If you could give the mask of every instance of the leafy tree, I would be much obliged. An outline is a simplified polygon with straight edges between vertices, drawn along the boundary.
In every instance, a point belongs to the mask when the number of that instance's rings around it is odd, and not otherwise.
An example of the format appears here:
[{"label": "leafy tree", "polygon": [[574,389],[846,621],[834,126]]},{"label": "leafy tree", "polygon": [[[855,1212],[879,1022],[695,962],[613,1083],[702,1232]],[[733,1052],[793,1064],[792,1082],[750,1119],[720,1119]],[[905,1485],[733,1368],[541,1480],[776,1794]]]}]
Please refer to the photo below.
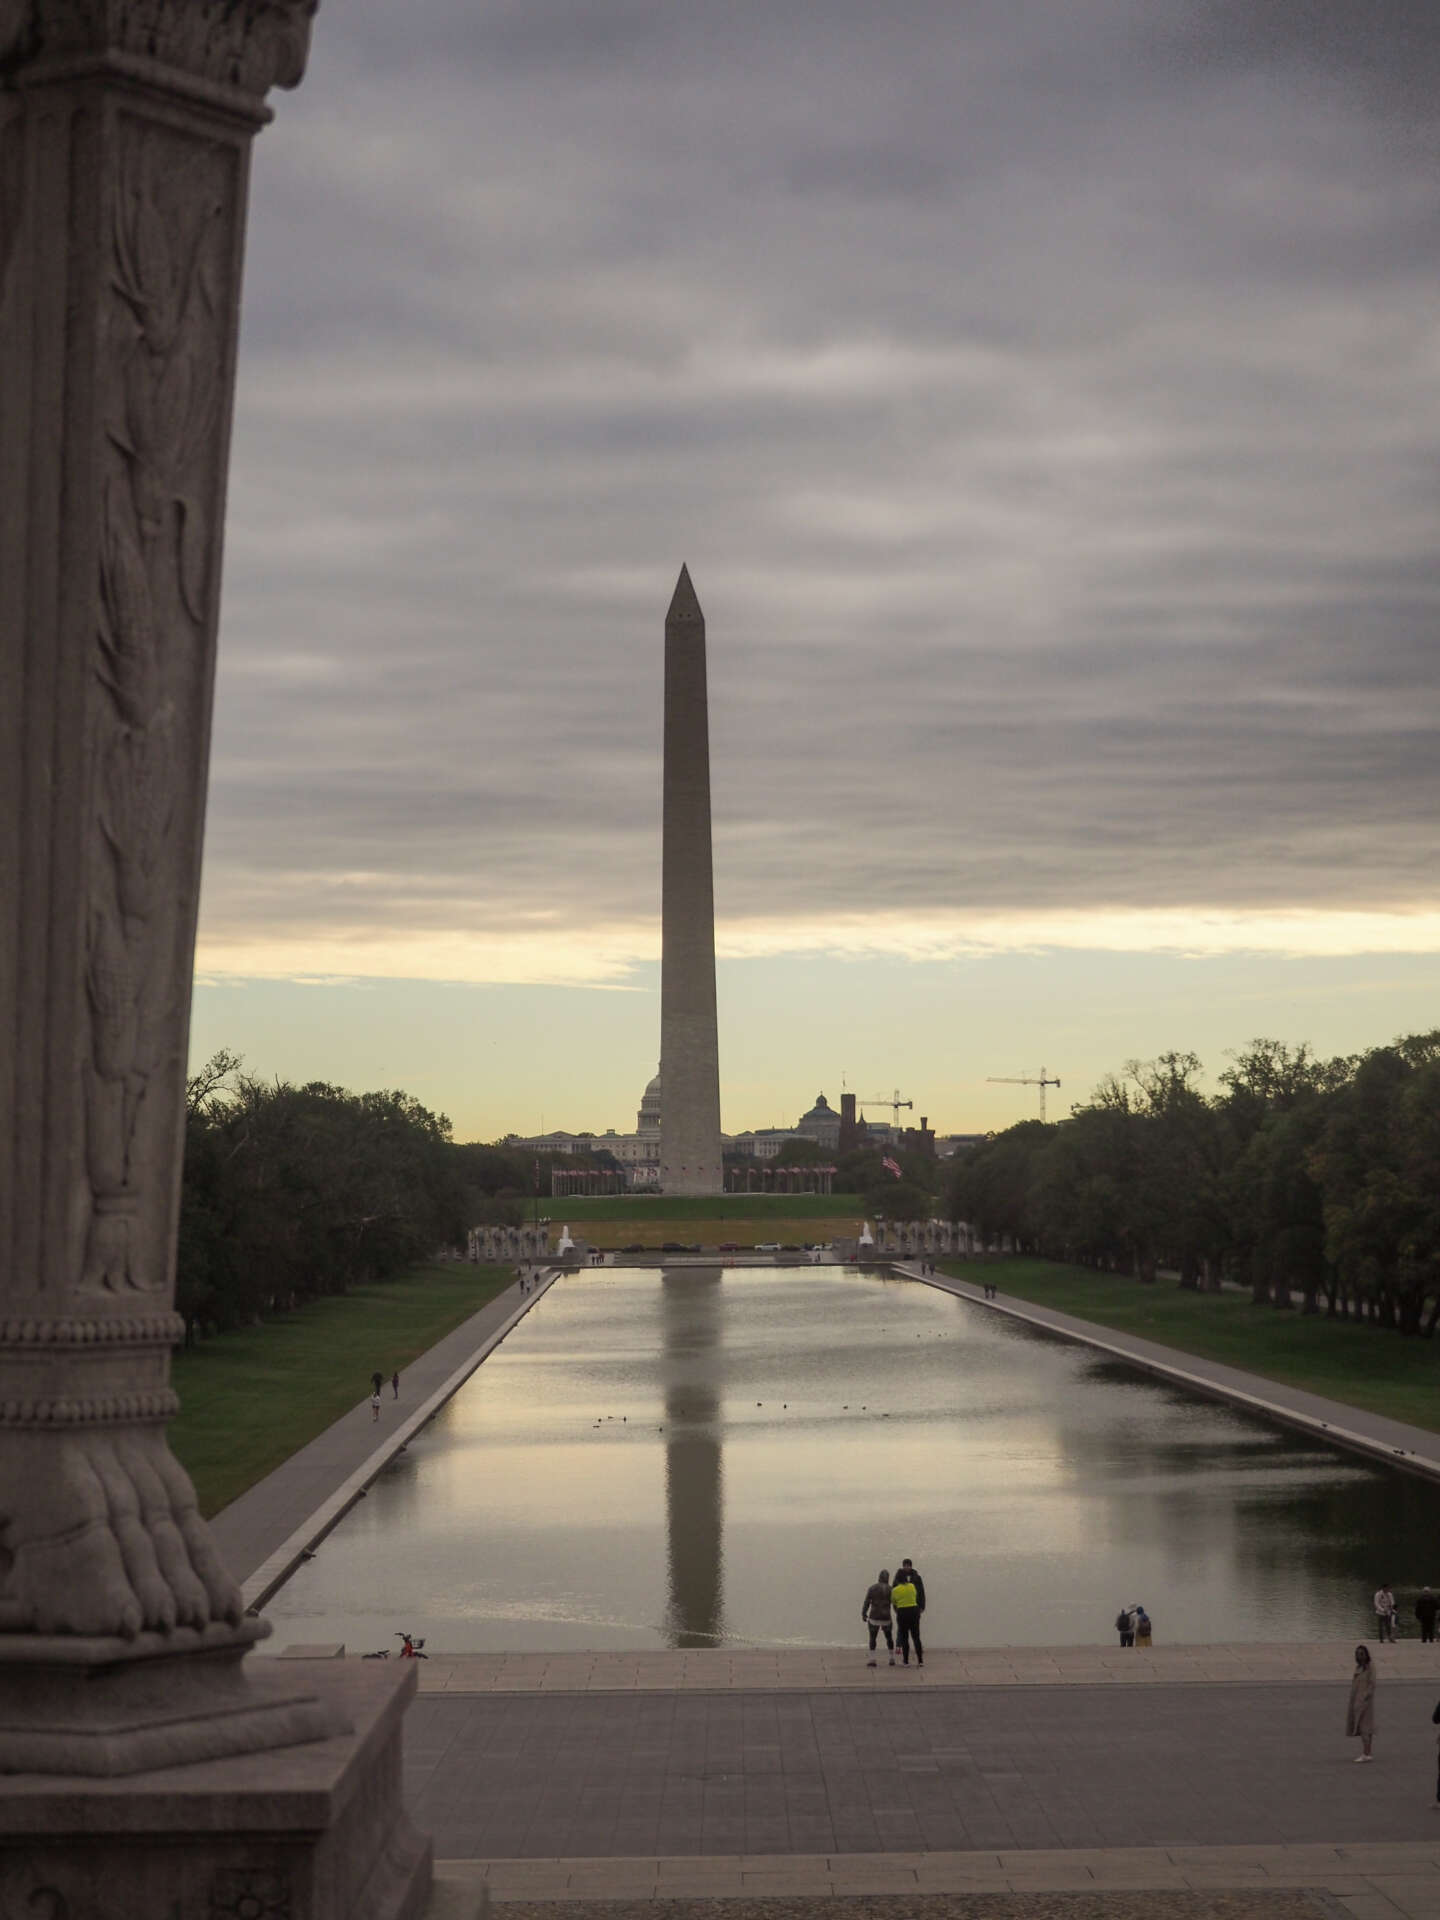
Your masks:
[{"label": "leafy tree", "polygon": [[806,1167],[831,1163],[828,1154],[815,1142],[805,1137],[783,1142],[774,1158],[772,1164],[778,1167]]},{"label": "leafy tree", "polygon": [[911,1181],[888,1176],[886,1181],[870,1189],[864,1197],[865,1210],[872,1216],[879,1215],[892,1222],[924,1221],[934,1217],[935,1197],[926,1189]]}]

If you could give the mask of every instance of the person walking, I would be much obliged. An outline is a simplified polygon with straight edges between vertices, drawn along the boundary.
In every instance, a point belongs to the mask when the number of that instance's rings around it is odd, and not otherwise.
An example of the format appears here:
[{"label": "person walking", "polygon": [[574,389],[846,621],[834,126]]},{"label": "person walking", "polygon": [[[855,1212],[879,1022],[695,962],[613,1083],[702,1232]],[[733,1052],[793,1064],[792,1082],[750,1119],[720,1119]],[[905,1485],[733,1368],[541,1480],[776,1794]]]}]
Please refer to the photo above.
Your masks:
[{"label": "person walking", "polygon": [[398,1401],[399,1380],[400,1376],[397,1368],[392,1374],[391,1381],[393,1394],[393,1398]]},{"label": "person walking", "polygon": [[923,1665],[923,1650],[920,1633],[920,1610],[916,1587],[902,1569],[891,1589],[891,1600],[895,1613],[902,1664],[909,1666],[910,1647],[913,1641],[917,1665]]},{"label": "person walking", "polygon": [[1136,1648],[1149,1649],[1152,1644],[1152,1623],[1150,1617],[1142,1604],[1137,1604],[1135,1615],[1135,1627],[1133,1643]]},{"label": "person walking", "polygon": [[1373,1596],[1373,1607],[1377,1622],[1377,1638],[1381,1644],[1395,1639],[1396,1602],[1390,1583],[1386,1580]]},{"label": "person walking", "polygon": [[378,1384],[374,1390],[371,1397],[372,1423],[377,1422],[380,1414],[381,1402]]},{"label": "person walking", "polygon": [[1423,1644],[1434,1642],[1437,1612],[1440,1612],[1440,1601],[1427,1584],[1422,1589],[1415,1604],[1414,1612],[1420,1627],[1420,1638]]},{"label": "person walking", "polygon": [[[1440,1736],[1437,1736],[1437,1763],[1436,1810],[1440,1812]],[[1440,1725],[1440,1702],[1438,1702],[1432,1714],[1432,1724]]]},{"label": "person walking", "polygon": [[1347,1736],[1360,1738],[1363,1752],[1355,1758],[1356,1765],[1373,1760],[1372,1747],[1375,1725],[1375,1704],[1376,1676],[1368,1647],[1361,1645],[1355,1648],[1356,1665],[1350,1688],[1345,1729]]},{"label": "person walking", "polygon": [[862,1621],[868,1626],[869,1646],[868,1667],[877,1666],[876,1650],[878,1634],[883,1631],[889,1657],[888,1664],[893,1667],[895,1663],[891,1600],[891,1589],[888,1570],[882,1567],[875,1582],[868,1588],[862,1603]]},{"label": "person walking", "polygon": [[1115,1627],[1119,1635],[1120,1648],[1133,1648],[1135,1642],[1136,1620],[1135,1610],[1127,1606],[1122,1606],[1116,1616]]},{"label": "person walking", "polygon": [[383,1375],[379,1370],[375,1370],[372,1375],[372,1392],[375,1397],[379,1395],[383,1380]]}]

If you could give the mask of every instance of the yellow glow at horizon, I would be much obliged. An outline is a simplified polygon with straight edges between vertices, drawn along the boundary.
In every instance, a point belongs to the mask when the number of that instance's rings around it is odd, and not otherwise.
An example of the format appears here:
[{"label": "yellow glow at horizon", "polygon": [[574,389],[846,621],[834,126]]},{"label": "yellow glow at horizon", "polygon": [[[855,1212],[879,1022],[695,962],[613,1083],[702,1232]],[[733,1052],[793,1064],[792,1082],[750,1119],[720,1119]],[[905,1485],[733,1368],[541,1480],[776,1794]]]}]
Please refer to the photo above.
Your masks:
[{"label": "yellow glow at horizon", "polygon": [[[998,913],[941,910],[923,917],[857,913],[785,920],[719,921],[716,950],[726,960],[818,955],[932,962],[1059,950],[1170,955],[1199,958],[1246,954],[1300,958],[1440,953],[1440,906],[1387,910],[1280,909],[1258,914],[1220,907],[1068,910]],[[293,926],[269,935],[202,929],[196,955],[197,982],[243,978],[316,982],[366,978],[418,979],[464,983],[624,988],[635,968],[659,959],[659,924],[649,922],[567,927],[399,929],[377,932],[372,924],[350,928]]]}]

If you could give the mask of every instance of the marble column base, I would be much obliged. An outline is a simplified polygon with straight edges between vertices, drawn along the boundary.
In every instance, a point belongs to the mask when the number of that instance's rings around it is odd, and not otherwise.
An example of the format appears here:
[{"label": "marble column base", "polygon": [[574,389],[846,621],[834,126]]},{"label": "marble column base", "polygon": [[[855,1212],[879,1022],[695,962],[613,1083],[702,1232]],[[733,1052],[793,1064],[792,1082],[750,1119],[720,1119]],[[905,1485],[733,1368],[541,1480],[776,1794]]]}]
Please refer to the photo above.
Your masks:
[{"label": "marble column base", "polygon": [[292,1669],[276,1673],[268,1661],[241,1663],[255,1642],[269,1634],[268,1623],[248,1619],[234,1628],[218,1622],[202,1630],[178,1629],[168,1634],[143,1633],[130,1640],[0,1633],[0,1776],[31,1772],[109,1777],[284,1747],[348,1730],[332,1704]]},{"label": "marble column base", "polygon": [[431,1841],[412,1826],[402,1807],[402,1715],[418,1684],[413,1666],[329,1662],[297,1679],[294,1668],[251,1659],[245,1673],[259,1696],[309,1696],[339,1733],[320,1739],[103,1779],[18,1772],[0,1780],[0,1913],[63,1915],[69,1920],[423,1920],[431,1887]]}]

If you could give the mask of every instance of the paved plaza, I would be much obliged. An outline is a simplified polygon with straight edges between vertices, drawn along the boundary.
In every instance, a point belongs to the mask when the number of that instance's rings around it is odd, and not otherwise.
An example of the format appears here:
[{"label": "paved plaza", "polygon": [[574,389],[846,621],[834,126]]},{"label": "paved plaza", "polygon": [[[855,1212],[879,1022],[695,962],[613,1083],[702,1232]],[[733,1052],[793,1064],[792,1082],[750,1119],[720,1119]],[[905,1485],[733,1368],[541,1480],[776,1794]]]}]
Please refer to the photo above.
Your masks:
[{"label": "paved plaza", "polygon": [[1396,1840],[1440,1847],[1440,1814],[1435,1813],[1434,1683],[1383,1683],[1374,1765],[1353,1765],[1358,1744],[1343,1737],[1346,1685],[1071,1687],[860,1691],[422,1696],[408,1714],[406,1760],[411,1803],[442,1857],[897,1854],[1235,1845],[1354,1845]]},{"label": "paved plaza", "polygon": [[[859,1689],[887,1694],[919,1688],[1072,1685],[1104,1687],[1311,1683],[1345,1687],[1353,1668],[1353,1642],[1243,1643],[1122,1650],[1114,1639],[1100,1646],[966,1648],[927,1646],[924,1670],[885,1665],[868,1668],[860,1634],[848,1647],[738,1648],[676,1650],[449,1654],[436,1650],[420,1669],[421,1692],[473,1693],[807,1691],[819,1688]],[[1372,1648],[1381,1682],[1417,1681],[1440,1688],[1440,1647],[1413,1639]]]}]

